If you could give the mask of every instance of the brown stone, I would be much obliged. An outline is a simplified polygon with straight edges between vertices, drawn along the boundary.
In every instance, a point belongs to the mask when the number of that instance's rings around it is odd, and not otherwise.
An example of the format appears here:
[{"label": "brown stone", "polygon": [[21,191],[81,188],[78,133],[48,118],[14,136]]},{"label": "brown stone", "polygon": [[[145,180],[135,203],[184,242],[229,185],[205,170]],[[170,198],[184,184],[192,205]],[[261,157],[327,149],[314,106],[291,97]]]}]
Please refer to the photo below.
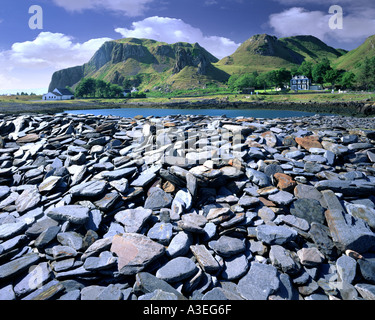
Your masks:
[{"label": "brown stone", "polygon": [[272,131],[268,131],[261,134],[261,135],[266,141],[267,146],[272,147],[272,148],[276,146],[277,142],[277,138],[273,132]]},{"label": "brown stone", "polygon": [[258,198],[263,204],[264,205],[268,207],[276,207],[276,204],[273,202],[263,197],[260,197]]},{"label": "brown stone", "polygon": [[295,138],[296,143],[305,149],[308,150],[311,148],[323,148],[320,142],[319,141],[319,137],[315,136],[309,136],[305,137],[299,137]]},{"label": "brown stone", "polygon": [[278,188],[281,190],[286,191],[290,191],[294,189],[294,188],[297,184],[295,180],[293,180],[293,178],[283,173],[275,173],[274,175],[274,179],[278,182],[277,187]]},{"label": "brown stone", "polygon": [[165,251],[165,247],[158,243],[143,235],[134,233],[128,233],[124,234],[118,234],[113,237],[112,243],[110,251],[116,254],[118,258],[118,271],[125,275],[133,275],[141,271],[153,261],[163,255]]},{"label": "brown stone", "polygon": [[38,141],[40,137],[39,136],[38,134],[29,134],[25,136],[18,139],[17,138],[17,143],[29,143]]},{"label": "brown stone", "polygon": [[175,127],[176,125],[176,123],[171,122],[167,122],[162,125],[165,127]]},{"label": "brown stone", "polygon": [[169,181],[166,181],[163,185],[163,190],[168,193],[173,193],[176,189],[175,185]]}]

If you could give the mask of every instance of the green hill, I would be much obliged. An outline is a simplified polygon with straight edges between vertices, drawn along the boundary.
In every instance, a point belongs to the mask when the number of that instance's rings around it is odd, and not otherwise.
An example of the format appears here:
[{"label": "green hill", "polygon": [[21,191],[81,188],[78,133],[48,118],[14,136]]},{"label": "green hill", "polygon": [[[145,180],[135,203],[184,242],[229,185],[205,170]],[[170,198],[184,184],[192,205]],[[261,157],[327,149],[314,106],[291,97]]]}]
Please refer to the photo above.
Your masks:
[{"label": "green hill", "polygon": [[294,36],[290,37],[280,38],[279,40],[283,43],[290,49],[299,54],[303,56],[305,60],[314,62],[319,63],[324,57],[331,61],[335,60],[343,55],[343,51],[335,49],[329,46],[319,39],[313,36]]},{"label": "green hill", "polygon": [[360,67],[361,67],[362,63],[366,57],[371,58],[375,56],[375,35],[368,37],[364,43],[356,49],[350,51],[338,59],[334,62],[334,66],[339,69],[343,69],[348,71],[352,71],[354,73],[358,73]]},{"label": "green hill", "polygon": [[91,77],[104,80],[116,84],[123,85],[124,81],[136,77],[138,82],[137,87],[141,90],[154,90],[171,91],[181,89],[188,89],[201,88],[208,84],[224,85],[232,74],[250,73],[256,71],[260,73],[282,68],[290,69],[300,65],[304,60],[318,62],[325,58],[331,61],[335,67],[348,70],[356,70],[365,56],[375,56],[375,36],[368,38],[364,44],[356,49],[347,53],[345,50],[332,48],[314,36],[298,36],[279,38],[265,34],[253,35],[247,40],[231,55],[219,60],[197,43],[193,44],[182,42],[171,44],[148,39],[127,38],[104,43],[87,64],[58,71],[53,74],[49,88],[51,92],[54,88],[69,86],[73,88],[84,78]]},{"label": "green hill", "polygon": [[179,42],[174,44],[169,44],[148,39],[127,38],[114,41],[110,41],[103,44],[100,49],[96,52],[89,62],[81,66],[66,69],[58,71],[53,74],[49,89],[52,90],[56,87],[62,87],[69,86],[74,88],[79,82],[83,78],[91,77],[104,80],[116,84],[122,85],[125,79],[137,75],[141,80],[139,87],[141,90],[157,88],[162,88],[166,90],[184,89],[197,87],[201,87],[205,84],[214,82],[219,83],[227,80],[229,75],[211,65],[219,60],[203,48],[198,43],[192,44]]},{"label": "green hill", "polygon": [[276,69],[283,68],[291,69],[292,67],[300,65],[305,60],[318,62],[323,58],[327,58],[332,62],[342,55],[342,51],[337,50],[327,45],[316,37],[310,36],[296,36],[277,39],[277,37],[264,34],[254,36],[247,40],[231,55],[220,60],[215,66],[230,74],[245,72],[251,72],[256,71],[260,73]]},{"label": "green hill", "polygon": [[215,66],[228,73],[231,74],[256,71],[260,73],[283,67],[288,68],[301,64],[304,59],[304,57],[298,53],[290,49],[282,42],[275,37],[265,34],[256,35],[247,40],[231,55],[220,60]]}]

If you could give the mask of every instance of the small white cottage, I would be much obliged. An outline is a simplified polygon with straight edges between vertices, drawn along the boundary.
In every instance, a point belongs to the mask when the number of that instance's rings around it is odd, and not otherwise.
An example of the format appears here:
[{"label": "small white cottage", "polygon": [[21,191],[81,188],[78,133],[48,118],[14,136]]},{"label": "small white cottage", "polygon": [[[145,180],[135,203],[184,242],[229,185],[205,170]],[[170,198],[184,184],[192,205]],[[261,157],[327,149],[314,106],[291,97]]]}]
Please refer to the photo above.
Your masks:
[{"label": "small white cottage", "polygon": [[55,88],[53,91],[48,93],[44,95],[42,99],[45,100],[55,101],[58,100],[69,100],[74,99],[74,94],[69,90],[65,88]]}]

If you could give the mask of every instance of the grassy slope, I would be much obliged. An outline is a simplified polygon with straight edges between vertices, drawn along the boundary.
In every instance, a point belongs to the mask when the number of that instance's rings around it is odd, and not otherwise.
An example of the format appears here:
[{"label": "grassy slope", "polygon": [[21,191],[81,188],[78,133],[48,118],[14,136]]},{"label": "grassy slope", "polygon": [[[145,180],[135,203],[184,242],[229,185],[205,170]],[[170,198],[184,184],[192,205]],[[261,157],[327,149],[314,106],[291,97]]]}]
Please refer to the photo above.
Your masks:
[{"label": "grassy slope", "polygon": [[320,62],[324,57],[331,61],[335,60],[343,54],[343,52],[335,49],[327,45],[319,39],[315,37],[311,36],[295,36],[291,37],[281,38],[280,41],[284,43],[287,47],[304,56],[306,60],[316,62]]},{"label": "grassy slope", "polygon": [[230,74],[258,71],[256,72],[260,73],[282,68],[290,69],[299,64],[305,59],[310,61],[319,62],[323,58],[327,58],[331,61],[334,61],[343,54],[343,51],[337,50],[327,45],[319,39],[312,36],[298,36],[276,39],[273,37],[265,35],[256,35],[246,41],[238,48],[236,52],[229,56],[224,58],[214,65]]},{"label": "grassy slope", "polygon": [[334,62],[334,66],[339,69],[343,69],[357,73],[361,65],[361,63],[365,57],[371,58],[371,57],[375,56],[375,34],[367,39],[362,45],[339,58]]}]

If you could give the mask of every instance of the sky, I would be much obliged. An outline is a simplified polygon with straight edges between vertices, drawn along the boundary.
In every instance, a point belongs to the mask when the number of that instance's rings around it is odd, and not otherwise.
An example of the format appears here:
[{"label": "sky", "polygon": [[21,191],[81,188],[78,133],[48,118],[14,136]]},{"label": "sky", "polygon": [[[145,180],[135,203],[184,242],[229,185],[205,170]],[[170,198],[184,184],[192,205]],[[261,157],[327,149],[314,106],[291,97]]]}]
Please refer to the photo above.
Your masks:
[{"label": "sky", "polygon": [[[265,33],[279,37],[283,37],[306,34],[315,36],[333,47],[351,50],[362,44],[367,38],[375,33],[375,0],[369,0],[257,0],[72,0],[0,0],[0,94],[22,91],[27,92],[46,93],[53,72],[65,68],[81,65],[87,62],[105,41],[129,37],[146,38],[171,43],[182,41],[193,43],[197,42],[219,59],[232,54],[240,44],[255,34]],[[330,11],[331,6],[336,6],[336,11]],[[342,20],[339,14],[342,9]]]}]

